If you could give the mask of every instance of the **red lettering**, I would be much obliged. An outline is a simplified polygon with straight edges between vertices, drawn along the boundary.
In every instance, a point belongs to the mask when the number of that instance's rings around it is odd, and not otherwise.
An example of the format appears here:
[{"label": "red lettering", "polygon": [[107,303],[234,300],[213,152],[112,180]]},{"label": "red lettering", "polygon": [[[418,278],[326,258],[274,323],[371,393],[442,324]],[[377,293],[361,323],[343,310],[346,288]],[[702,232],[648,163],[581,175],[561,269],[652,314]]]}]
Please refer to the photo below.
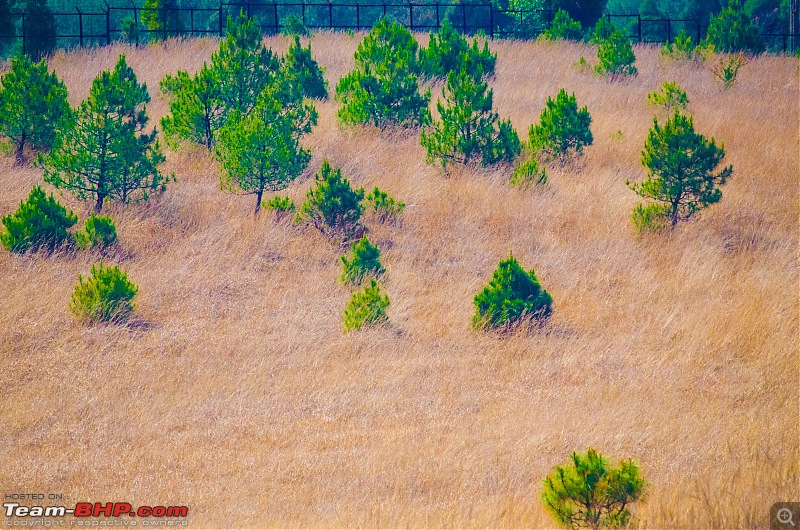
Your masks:
[{"label": "red lettering", "polygon": [[89,517],[92,513],[92,504],[90,503],[80,502],[82,503],[77,503],[75,508],[74,515],[76,517]]},{"label": "red lettering", "polygon": [[93,516],[97,517],[101,515],[105,515],[107,517],[111,516],[113,511],[113,503],[107,503],[104,507],[100,502],[94,504]]},{"label": "red lettering", "polygon": [[116,517],[120,516],[120,515],[129,513],[133,507],[128,503],[115,503],[113,511],[113,516]]}]

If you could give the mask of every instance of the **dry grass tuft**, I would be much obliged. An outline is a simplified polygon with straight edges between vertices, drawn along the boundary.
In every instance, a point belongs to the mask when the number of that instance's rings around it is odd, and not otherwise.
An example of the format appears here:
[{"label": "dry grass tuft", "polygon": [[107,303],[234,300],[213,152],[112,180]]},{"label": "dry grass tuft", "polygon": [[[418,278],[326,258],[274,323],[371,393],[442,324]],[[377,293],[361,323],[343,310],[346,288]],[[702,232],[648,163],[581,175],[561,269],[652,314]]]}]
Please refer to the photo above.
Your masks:
[{"label": "dry grass tuft", "polygon": [[[659,63],[657,48],[637,47],[639,77],[616,84],[570,67],[589,47],[493,41],[499,57],[494,88],[496,109],[525,134],[547,99],[565,86],[592,114],[595,140],[580,167],[551,170],[547,189],[520,191],[507,186],[508,170],[443,174],[425,162],[417,137],[339,128],[332,100],[318,105],[320,122],[307,140],[315,157],[307,176],[287,191],[298,202],[325,156],[358,185],[381,187],[407,203],[402,229],[371,226],[371,238],[383,248],[391,327],[343,336],[340,316],[350,293],[338,283],[338,251],[318,234],[251,214],[251,200],[220,192],[214,163],[201,152],[169,153],[167,167],[179,180],[150,204],[107,210],[116,219],[123,251],[117,256],[139,287],[138,321],[128,326],[82,327],[73,321],[66,305],[79,273],[87,272],[97,255],[15,256],[0,252],[0,389],[2,492],[63,492],[76,500],[187,504],[196,526],[256,527],[275,526],[552,527],[538,499],[542,477],[571,452],[593,446],[611,458],[637,458],[651,486],[647,502],[637,513],[641,528],[766,528],[769,506],[777,500],[798,500],[798,61],[784,57],[758,57],[741,70],[738,86],[722,92],[708,67]],[[669,79],[686,89],[697,130],[723,141],[735,172],[720,203],[668,236],[635,237],[628,221],[637,198],[623,183],[643,176],[639,155],[653,115],[645,96]],[[472,298],[510,249],[554,297],[554,316],[545,330],[504,339],[471,331]],[[209,58],[216,42],[202,39],[136,49],[122,46],[55,55],[51,63],[69,87],[73,105],[87,95],[92,78],[122,53],[151,90],[154,124],[168,109],[157,93],[159,79],[180,68],[194,70]],[[332,86],[350,67],[358,38],[321,32],[312,46]],[[0,160],[0,213],[9,213],[41,178],[39,169],[15,169],[8,156]],[[64,195],[64,200],[85,218],[89,208]],[[279,52],[289,47],[287,38],[267,40]]]}]

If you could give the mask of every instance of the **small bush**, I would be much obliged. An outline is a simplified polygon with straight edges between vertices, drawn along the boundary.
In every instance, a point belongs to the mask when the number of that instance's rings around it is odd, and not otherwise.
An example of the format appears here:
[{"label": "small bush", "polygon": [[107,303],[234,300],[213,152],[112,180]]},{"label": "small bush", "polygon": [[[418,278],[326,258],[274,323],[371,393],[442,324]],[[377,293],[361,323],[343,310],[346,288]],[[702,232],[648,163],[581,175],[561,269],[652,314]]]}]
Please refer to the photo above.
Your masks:
[{"label": "small bush", "polygon": [[616,29],[616,28],[610,20],[611,19],[604,16],[599,18],[593,31],[589,39],[590,43],[598,46],[608,39]]},{"label": "small bush", "polygon": [[88,323],[103,322],[124,322],[135,308],[133,301],[139,288],[127,279],[127,274],[121,270],[118,266],[106,267],[101,262],[92,266],[90,275],[85,279],[80,275],[69,306],[72,312],[81,320]]},{"label": "small bush", "polygon": [[27,199],[22,201],[17,211],[2,218],[2,223],[4,227],[0,232],[0,241],[7,250],[17,253],[23,253],[30,250],[35,251],[43,248],[52,251],[57,247],[72,240],[73,236],[67,230],[77,223],[77,216],[56,201],[52,195],[48,196],[39,186],[34,186]]},{"label": "small bush", "polygon": [[662,86],[660,90],[649,93],[647,97],[648,105],[662,107],[668,112],[674,109],[684,110],[688,105],[688,98],[686,92],[681,89],[677,83],[667,81]]},{"label": "small bush", "polygon": [[500,262],[489,283],[474,299],[476,310],[473,320],[473,326],[477,328],[494,329],[508,328],[514,325],[526,317],[537,319],[546,319],[551,313],[552,298],[540,285],[536,278],[533,270],[526,272],[512,254],[510,257]]},{"label": "small bush", "polygon": [[639,233],[652,232],[657,232],[665,229],[668,225],[669,208],[660,204],[654,203],[644,206],[640,202],[633,210],[631,217],[635,230]]},{"label": "small bush", "polygon": [[620,461],[616,466],[612,466],[596,451],[590,448],[585,454],[575,453],[571,454],[571,462],[563,466],[556,466],[555,470],[545,478],[542,499],[546,508],[560,525],[574,529],[583,528],[592,529],[629,527],[631,515],[629,507],[642,499],[647,486],[636,463],[631,460]]},{"label": "small bush", "polygon": [[380,288],[374,278],[370,283],[361,290],[354,292],[350,301],[345,309],[343,321],[345,332],[359,329],[366,326],[371,326],[383,324],[388,321],[388,317],[386,313],[386,308],[391,304],[388,295],[382,295]]},{"label": "small bush", "polygon": [[396,199],[376,186],[373,191],[368,194],[365,198],[366,206],[374,212],[380,222],[391,222],[396,221],[397,217],[402,213],[405,207],[405,203]]},{"label": "small bush", "polygon": [[76,240],[79,247],[84,248],[100,249],[109,247],[117,242],[117,232],[113,220],[108,216],[97,216],[93,213],[86,219],[83,229],[75,234]]},{"label": "small bush", "polygon": [[581,39],[583,32],[581,23],[572,19],[567,11],[559,8],[550,27],[544,31],[541,37],[542,39],[551,41],[562,40],[566,40],[577,41]]},{"label": "small bush", "polygon": [[598,45],[598,55],[599,63],[596,67],[596,71],[603,75],[610,75],[612,81],[627,76],[633,76],[637,74],[637,70],[635,66],[635,55],[632,48],[631,41],[625,33],[619,30],[614,30],[608,38]]},{"label": "small bush", "polygon": [[323,74],[323,70],[312,56],[310,43],[305,49],[301,46],[299,36],[295,35],[294,42],[290,47],[284,57],[287,72],[292,81],[302,87],[302,91],[305,96],[314,99],[327,99],[328,95],[328,85]]},{"label": "small bush", "polygon": [[736,55],[732,55],[725,58],[720,58],[718,62],[713,69],[713,74],[716,80],[720,82],[726,90],[731,88],[735,85],[738,73],[741,67],[745,65],[747,61],[741,53]]},{"label": "small bush", "polygon": [[284,21],[282,32],[284,35],[307,36],[311,33],[309,30],[304,24],[301,18],[300,18],[295,15],[289,15]]},{"label": "small bush", "polygon": [[525,188],[535,185],[542,185],[547,183],[547,177],[545,168],[541,166],[535,158],[530,158],[520,164],[515,170],[510,180],[510,185],[514,187]]},{"label": "small bush", "polygon": [[338,236],[348,239],[354,235],[357,230],[363,209],[361,202],[364,197],[364,188],[353,189],[349,181],[342,176],[341,169],[332,167],[328,161],[324,160],[321,169],[315,176],[315,185],[306,193],[306,200],[298,213],[298,220],[306,220],[322,232],[330,236]]},{"label": "small bush", "polygon": [[292,200],[287,196],[276,196],[271,199],[263,202],[262,206],[267,210],[275,212],[277,221],[279,221],[288,216],[295,211],[296,207]]},{"label": "small bush", "polygon": [[342,266],[342,274],[339,280],[344,283],[360,284],[364,279],[371,276],[376,277],[386,271],[380,262],[380,249],[376,246],[370,243],[365,235],[359,241],[351,246],[349,254],[341,256]]},{"label": "small bush", "polygon": [[563,164],[567,159],[581,154],[584,147],[593,144],[593,136],[590,129],[591,117],[586,107],[579,108],[574,94],[568,95],[565,89],[561,89],[554,100],[548,97],[545,107],[540,116],[540,122],[531,126],[529,130],[529,138],[530,146],[534,152],[541,153],[550,158],[556,158]]},{"label": "small bush", "polygon": [[431,33],[428,48],[420,49],[419,58],[419,70],[422,77],[446,79],[450,72],[457,71],[465,64],[468,71],[477,71],[479,65],[483,76],[490,77],[494,75],[496,59],[496,54],[489,52],[488,43],[484,43],[483,49],[479,48],[478,40],[474,39],[471,47],[462,34],[455,30],[449,20],[445,18],[436,33]]},{"label": "small bush", "polygon": [[122,38],[124,42],[128,44],[133,45],[137,44],[139,37],[139,29],[138,25],[136,21],[133,17],[126,17],[122,22]]},{"label": "small bush", "polygon": [[660,53],[662,57],[670,58],[676,60],[687,60],[693,58],[694,54],[694,47],[691,37],[682,29],[676,36],[672,43],[668,42],[664,43],[661,48]]}]

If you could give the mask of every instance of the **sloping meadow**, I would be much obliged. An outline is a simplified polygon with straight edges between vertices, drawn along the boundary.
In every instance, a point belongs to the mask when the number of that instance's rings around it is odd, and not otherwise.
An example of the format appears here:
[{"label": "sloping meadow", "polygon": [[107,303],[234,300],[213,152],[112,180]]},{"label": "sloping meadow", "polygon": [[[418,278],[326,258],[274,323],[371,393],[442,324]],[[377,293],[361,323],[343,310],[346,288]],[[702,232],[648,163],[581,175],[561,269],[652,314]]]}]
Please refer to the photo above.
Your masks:
[{"label": "sloping meadow", "polygon": [[[381,247],[389,325],[343,335],[341,315],[351,292],[339,283],[341,249],[315,230],[276,220],[268,210],[253,217],[251,200],[219,191],[218,165],[201,149],[167,153],[166,167],[178,180],[145,205],[107,206],[117,225],[121,249],[111,257],[139,287],[135,320],[124,326],[82,326],[67,309],[73,286],[98,258],[90,253],[20,256],[0,252],[0,389],[2,491],[62,492],[75,500],[190,506],[189,519],[196,526],[433,526],[552,527],[539,498],[543,477],[572,452],[594,447],[613,460],[635,458],[650,486],[645,503],[634,512],[640,527],[766,527],[771,503],[799,498],[797,414],[798,251],[798,61],[789,57],[759,56],[743,67],[735,87],[723,91],[707,65],[662,61],[656,48],[636,47],[638,77],[613,83],[573,64],[582,56],[592,61],[594,48],[577,44],[492,41],[498,60],[493,86],[495,109],[525,137],[549,97],[565,87],[592,115],[594,142],[576,164],[548,168],[549,184],[522,190],[509,187],[510,168],[452,170],[426,164],[418,133],[341,127],[333,100],[316,103],[320,122],[303,142],[314,155],[308,171],[286,191],[299,204],[325,157],[357,186],[384,189],[407,204],[396,227],[366,220],[371,241]],[[630,211],[640,199],[624,183],[644,178],[640,152],[655,112],[645,97],[665,81],[676,81],[687,92],[697,131],[723,142],[734,171],[720,202],[668,233],[637,236],[630,223]],[[193,72],[209,59],[217,42],[200,39],[136,49],[122,46],[55,55],[50,64],[66,82],[73,106],[86,96],[92,79],[124,54],[151,95],[151,124],[169,110],[157,92],[160,78],[181,68]],[[553,314],[543,327],[506,336],[472,330],[473,298],[510,251],[553,297]],[[331,86],[351,68],[359,36],[320,32],[310,42]],[[41,169],[12,167],[12,156],[0,157],[0,213],[10,213],[42,178]],[[89,207],[64,194],[60,200],[85,218]],[[278,53],[290,46],[289,38],[273,37],[266,41]]]}]

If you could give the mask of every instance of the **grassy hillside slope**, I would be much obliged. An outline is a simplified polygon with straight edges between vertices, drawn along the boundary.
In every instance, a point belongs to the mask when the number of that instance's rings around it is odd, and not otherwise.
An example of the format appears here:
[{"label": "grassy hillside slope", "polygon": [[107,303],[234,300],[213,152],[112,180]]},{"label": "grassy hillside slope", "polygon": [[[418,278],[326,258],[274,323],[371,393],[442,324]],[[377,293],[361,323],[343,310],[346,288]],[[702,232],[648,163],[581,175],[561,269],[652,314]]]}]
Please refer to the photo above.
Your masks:
[{"label": "grassy hillside slope", "polygon": [[[334,101],[318,104],[320,122],[306,141],[314,156],[308,175],[287,191],[298,202],[305,194],[312,173],[326,156],[359,186],[383,188],[407,203],[401,229],[369,223],[371,237],[383,250],[391,326],[343,336],[340,318],[350,292],[338,284],[340,251],[318,233],[274,221],[267,211],[254,220],[252,199],[220,192],[216,164],[201,152],[170,154],[166,165],[179,179],[148,205],[107,208],[118,224],[122,249],[114,258],[141,287],[134,325],[85,328],[74,321],[66,305],[79,274],[86,274],[97,255],[17,256],[0,251],[0,466],[0,492],[62,492],[75,501],[126,501],[138,504],[190,505],[190,520],[198,526],[430,526],[553,527],[539,500],[542,478],[573,451],[593,446],[612,459],[635,457],[651,485],[647,501],[637,512],[640,527],[765,527],[772,502],[798,498],[798,62],[788,57],[760,57],[742,68],[739,86],[723,92],[707,67],[659,63],[657,49],[637,47],[639,77],[616,84],[569,66],[594,50],[577,44],[496,43],[495,108],[523,133],[562,86],[592,113],[595,142],[577,168],[552,169],[548,186],[526,192],[508,187],[508,170],[456,172],[448,177],[425,163],[418,136],[339,128]],[[639,155],[653,116],[645,95],[666,80],[675,80],[688,92],[697,130],[723,142],[735,172],[719,203],[668,235],[636,237],[628,221],[637,197],[624,182],[644,177]],[[552,322],[540,332],[504,339],[471,331],[472,298],[511,249],[525,268],[532,268],[555,300]],[[180,68],[194,70],[210,57],[215,41],[195,40],[136,50],[124,47],[57,55],[50,62],[68,86],[73,105],[86,96],[93,77],[123,53],[154,96],[148,111],[155,120],[168,110],[156,92],[161,77]],[[313,38],[313,48],[332,85],[350,68],[358,38],[322,33]],[[0,159],[0,213],[11,212],[42,177],[40,169],[13,169],[11,157]],[[62,198],[85,219],[89,205]],[[267,42],[280,52],[288,40],[276,36]]]}]

